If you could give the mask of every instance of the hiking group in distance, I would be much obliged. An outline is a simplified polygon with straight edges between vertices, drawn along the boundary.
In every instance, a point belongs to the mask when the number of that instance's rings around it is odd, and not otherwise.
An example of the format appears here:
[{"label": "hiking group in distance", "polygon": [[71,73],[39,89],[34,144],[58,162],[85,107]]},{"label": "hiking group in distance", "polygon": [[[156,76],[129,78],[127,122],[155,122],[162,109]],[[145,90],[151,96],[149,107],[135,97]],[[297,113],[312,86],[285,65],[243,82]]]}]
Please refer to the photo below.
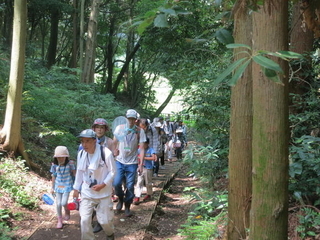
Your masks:
[{"label": "hiking group in distance", "polygon": [[[81,240],[88,240],[95,239],[94,233],[104,230],[108,240],[115,239],[113,219],[115,213],[121,214],[124,205],[124,217],[130,217],[134,214],[130,211],[131,204],[137,205],[141,203],[152,199],[153,189],[152,179],[158,177],[158,169],[165,169],[165,161],[171,162],[175,155],[178,161],[182,159],[182,150],[187,144],[187,126],[181,121],[171,122],[169,118],[157,117],[151,121],[146,118],[141,118],[138,112],[133,109],[128,109],[124,117],[119,117],[114,120],[111,128],[107,121],[102,118],[95,119],[90,129],[83,130],[78,136],[81,142],[78,151],[76,163],[70,159],[69,152],[65,146],[57,146],[54,152],[54,159],[50,171],[52,175],[52,194],[56,195],[57,228],[63,228],[63,220],[70,220],[70,207],[78,203],[80,216]],[[71,191],[73,191],[74,204],[67,202]],[[141,199],[144,187],[146,188],[146,195]],[[112,129],[113,139],[106,136],[111,134]],[[113,209],[113,202],[117,202],[115,209]],[[95,216],[97,220],[92,224]],[[64,208],[64,216],[61,215]]]}]

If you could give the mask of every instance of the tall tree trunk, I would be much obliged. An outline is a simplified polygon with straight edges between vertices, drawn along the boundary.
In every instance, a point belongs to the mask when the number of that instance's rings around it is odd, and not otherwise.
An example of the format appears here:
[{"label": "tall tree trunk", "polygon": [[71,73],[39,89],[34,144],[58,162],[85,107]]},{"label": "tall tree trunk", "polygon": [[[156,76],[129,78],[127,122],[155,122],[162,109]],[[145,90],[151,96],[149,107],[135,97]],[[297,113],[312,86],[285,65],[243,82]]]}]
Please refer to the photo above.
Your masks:
[{"label": "tall tree trunk", "polygon": [[128,68],[129,65],[131,60],[132,60],[135,54],[138,50],[140,47],[140,38],[139,40],[134,47],[134,48],[130,54],[126,58],[126,60],[121,69],[113,86],[112,92],[115,96],[116,95],[118,87],[119,87],[121,80],[122,80],[127,68]]},{"label": "tall tree trunk", "polygon": [[76,68],[77,66],[78,49],[79,43],[78,18],[78,2],[77,0],[73,0],[73,12],[72,16],[73,20],[73,32],[72,51],[72,55],[69,63],[69,67],[72,68]]},{"label": "tall tree trunk", "polygon": [[170,92],[169,93],[169,94],[165,100],[159,107],[156,111],[154,115],[155,116],[160,116],[161,113],[168,104],[172,98],[176,90],[175,88],[172,88]]},{"label": "tall tree trunk", "polygon": [[107,68],[107,72],[108,72],[106,80],[106,84],[105,89],[106,89],[106,93],[112,93],[112,91],[113,83],[112,85],[114,66],[114,45],[113,41],[115,29],[116,18],[113,13],[110,17],[109,32],[107,47],[107,55],[106,59],[107,63],[106,62]]},{"label": "tall tree trunk", "polygon": [[[290,50],[301,54],[305,54],[313,50],[314,34],[306,25],[304,18],[305,13],[303,9],[303,5],[300,0],[293,5],[291,26],[290,45]],[[298,62],[291,64],[292,70],[295,74],[289,83],[289,93],[297,94],[301,95],[305,93],[309,90],[309,83],[314,80],[309,77],[308,71],[312,71],[312,60],[309,56],[308,61]],[[290,97],[290,104],[289,102],[290,109],[290,113],[299,113],[300,106],[295,105]]]},{"label": "tall tree trunk", "polygon": [[[229,180],[228,203],[228,231],[227,235],[229,240],[246,239],[246,231],[249,227],[250,220],[249,216],[251,203],[252,183],[251,177],[252,169],[252,86],[251,63],[245,71],[238,83],[232,88],[231,95],[231,114],[230,137],[229,144],[230,148],[229,153]],[[235,43],[240,43],[252,46],[252,19],[248,6],[242,6],[235,9],[234,22],[234,35]],[[239,52],[248,50],[241,48],[234,51],[235,61],[248,55]]]},{"label": "tall tree trunk", "polygon": [[[284,84],[276,83],[269,79],[262,73],[259,65],[255,64],[252,65],[253,88],[253,133],[252,146],[253,150],[252,191],[252,202],[250,216],[250,240],[280,239],[282,240],[287,239],[288,217],[288,137],[289,133],[288,120],[288,63],[282,60],[273,58],[274,61],[278,62],[284,71],[284,75],[279,76]],[[265,0],[263,6],[257,11],[253,13],[253,49],[254,53],[260,50],[264,50],[274,52],[288,49],[288,1],[281,1]]]},{"label": "tall tree trunk", "polygon": [[8,48],[9,49],[12,42],[12,30],[13,14],[14,16],[13,12],[14,12],[12,0],[4,0],[5,4],[4,9],[5,9],[4,14],[4,19],[2,31],[2,48],[4,49]]},{"label": "tall tree trunk", "polygon": [[58,38],[58,30],[59,22],[60,10],[58,9],[53,9],[51,15],[51,21],[50,36],[50,40],[48,48],[47,59],[47,67],[50,68],[51,68],[51,66],[55,64],[56,59],[56,55]]},{"label": "tall tree trunk", "polygon": [[9,87],[7,97],[7,104],[4,125],[0,132],[0,137],[1,149],[2,149],[8,152],[20,153],[27,162],[30,167],[31,163],[25,151],[21,136],[21,110],[22,94],[24,74],[25,58],[26,35],[27,11],[27,4],[25,0],[15,0],[14,3],[13,35],[12,43],[11,64],[9,82]]},{"label": "tall tree trunk", "polygon": [[82,78],[82,82],[87,83],[94,83],[95,63],[96,50],[97,40],[97,30],[98,18],[99,8],[101,0],[93,0],[92,5],[90,17],[89,19],[87,35],[86,44],[85,58],[83,68]]},{"label": "tall tree trunk", "polygon": [[[80,0],[80,40],[79,49],[80,47],[79,54],[80,52],[79,61],[79,65],[81,70],[83,70],[83,58],[84,46],[83,48],[84,42],[84,10],[85,0]],[[83,77],[83,72],[81,72],[80,77],[81,81],[83,80],[82,75]]]}]

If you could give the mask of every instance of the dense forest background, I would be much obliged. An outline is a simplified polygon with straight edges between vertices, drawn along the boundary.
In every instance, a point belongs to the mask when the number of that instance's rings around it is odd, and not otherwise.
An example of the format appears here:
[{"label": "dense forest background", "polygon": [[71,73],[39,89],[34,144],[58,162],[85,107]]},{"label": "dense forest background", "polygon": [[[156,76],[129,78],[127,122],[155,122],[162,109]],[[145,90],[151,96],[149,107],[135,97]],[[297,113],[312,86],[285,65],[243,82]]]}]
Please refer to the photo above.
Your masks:
[{"label": "dense forest background", "polygon": [[[58,145],[66,145],[75,158],[78,143],[76,136],[82,129],[89,128],[94,118],[103,117],[111,123],[116,116],[124,115],[126,108],[135,108],[143,116],[151,118],[161,115],[162,111],[177,91],[183,98],[184,109],[170,120],[183,119],[190,128],[190,136],[200,144],[185,151],[185,161],[196,175],[202,178],[208,187],[207,197],[211,200],[216,180],[223,178],[230,178],[229,199],[229,239],[239,239],[239,234],[244,238],[251,223],[252,239],[262,233],[256,229],[268,229],[258,224],[255,218],[249,216],[250,207],[253,192],[253,209],[265,203],[258,202],[266,196],[282,196],[278,203],[271,203],[272,211],[280,214],[281,224],[272,213],[266,222],[285,231],[274,231],[277,237],[285,235],[289,200],[301,204],[302,218],[299,231],[302,237],[319,234],[316,226],[320,221],[318,210],[320,189],[319,91],[319,18],[318,14],[320,7],[317,1],[294,1],[284,4],[270,0],[260,1],[182,1],[118,0],[114,1],[90,0],[51,0],[45,1],[37,0],[17,1],[0,1],[0,122],[4,124],[0,135],[1,157],[22,155],[30,169],[45,175],[51,162],[53,149]],[[13,97],[10,93],[17,85],[10,85],[14,67],[12,59],[21,54],[23,58],[23,71],[17,70],[21,88],[21,98],[14,102],[21,104],[21,109],[12,107],[12,118],[6,116],[11,108],[7,106]],[[171,90],[157,110],[152,105],[155,101],[154,84],[162,78],[167,79]],[[209,221],[213,221],[212,210],[219,205],[218,201],[205,201],[199,211]],[[25,51],[12,51],[22,43],[14,42],[18,34],[25,42]],[[252,169],[259,171],[271,170],[264,179],[255,178]],[[26,26],[17,31],[14,23],[18,14]],[[294,57],[278,52],[287,50],[301,54],[299,58]],[[279,192],[259,192],[259,189],[268,189],[267,183]],[[20,7],[25,15],[14,12]],[[244,212],[234,211],[239,205]],[[271,176],[276,184],[272,185]],[[228,206],[224,205],[224,214]]]}]

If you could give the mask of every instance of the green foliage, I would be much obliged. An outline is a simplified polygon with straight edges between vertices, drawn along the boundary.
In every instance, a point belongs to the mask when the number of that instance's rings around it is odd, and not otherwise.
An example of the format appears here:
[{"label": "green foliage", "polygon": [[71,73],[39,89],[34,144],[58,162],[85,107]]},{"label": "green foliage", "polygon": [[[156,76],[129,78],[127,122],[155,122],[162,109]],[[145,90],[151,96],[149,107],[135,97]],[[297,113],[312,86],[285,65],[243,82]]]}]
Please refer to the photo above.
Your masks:
[{"label": "green foliage", "polygon": [[13,235],[12,229],[9,228],[4,222],[0,221],[0,239],[3,240],[11,240],[14,234]]},{"label": "green foliage", "polygon": [[8,209],[0,209],[0,221],[5,221],[3,220],[9,218],[9,216],[10,210]]},{"label": "green foliage", "polygon": [[310,208],[309,208],[306,207],[302,209],[302,215],[299,215],[299,225],[296,230],[301,238],[302,239],[312,238],[317,236],[318,230],[320,223],[320,213]]},{"label": "green foliage", "polygon": [[25,165],[24,161],[18,160],[14,161],[11,159],[1,159],[0,164],[0,170],[2,173],[0,176],[0,188],[5,192],[11,196],[13,200],[22,206],[31,209],[35,209],[38,205],[38,200],[37,196],[33,196],[31,191],[30,191],[32,187],[28,186],[27,181],[28,183],[28,178],[26,177],[27,169],[24,165]]},{"label": "green foliage", "polygon": [[320,138],[306,135],[299,138],[295,138],[290,149],[290,161],[289,176],[290,174],[289,190],[292,192],[296,192],[295,196],[309,197],[315,194],[320,196]]},{"label": "green foliage", "polygon": [[179,235],[187,237],[184,239],[191,240],[195,240],[199,239],[208,240],[213,240],[217,239],[222,236],[219,232],[219,227],[218,223],[221,217],[221,216],[216,217],[218,218],[214,218],[211,220],[201,220],[195,221],[194,218],[198,218],[191,214],[188,218],[186,223],[182,225],[183,228],[178,230],[179,234]]},{"label": "green foliage", "polygon": [[221,148],[224,149],[228,147],[229,143],[228,144],[229,139],[228,135],[230,120],[230,89],[225,86],[215,87],[209,82],[199,82],[197,87],[193,88],[189,93],[185,95],[184,101],[189,107],[188,111],[194,115],[195,121],[194,125],[192,130],[193,136],[200,144],[205,145],[213,145],[216,139],[219,139]]},{"label": "green foliage", "polygon": [[[115,102],[114,97],[110,94],[102,94],[96,89],[96,85],[80,84],[77,75],[73,69],[53,67],[50,71],[45,71],[34,63],[30,63],[27,68],[22,109],[24,118],[22,120],[23,127],[22,131],[23,137],[27,142],[26,146],[29,153],[33,158],[35,162],[42,161],[48,166],[52,159],[54,148],[58,145],[64,145],[68,147],[71,157],[75,158],[79,142],[77,136],[83,129],[90,128],[94,119],[100,117],[105,118],[110,124],[115,117],[125,113],[124,107],[119,103]],[[29,143],[37,143],[35,146]]]},{"label": "green foliage", "polygon": [[[227,168],[227,149],[219,149],[220,145],[220,141],[217,139],[213,145],[205,146],[199,146],[189,145],[188,149],[184,151],[185,154],[184,161],[190,168],[192,172],[198,177],[208,184],[207,187],[209,188],[213,188],[216,180],[222,177],[226,174]],[[219,155],[223,156],[220,159]]]},{"label": "green foliage", "polygon": [[[291,128],[290,162],[289,172],[290,176],[289,189],[297,199],[302,203],[307,200],[309,205],[311,200],[311,203],[319,206],[320,202],[314,202],[314,199],[320,197],[320,178],[319,174],[320,156],[319,119],[319,115],[320,109],[318,88],[319,90],[319,81],[310,81],[309,85],[304,85],[309,89],[301,88],[305,93],[303,94],[291,94],[292,104],[291,109],[292,113],[289,117]],[[313,79],[313,75],[317,72],[306,71],[305,74],[307,79]],[[297,81],[300,79],[293,78],[292,81]]]},{"label": "green foliage", "polygon": [[223,194],[216,192],[202,191],[198,189],[196,191],[187,187],[184,191],[188,191],[188,194],[192,195],[197,202],[193,207],[193,210],[189,214],[188,218],[185,224],[181,225],[182,228],[178,230],[179,234],[186,237],[186,239],[209,239],[216,239],[220,237],[219,227],[222,225],[226,225],[227,221],[227,216],[226,212],[227,206],[227,194]]},{"label": "green foliage", "polygon": [[[291,127],[291,133],[292,137],[297,138],[304,135],[310,135],[313,130],[317,130],[319,127],[320,108],[318,94],[318,86],[315,85],[314,87],[310,89],[307,93],[303,94],[291,94],[291,98],[293,103],[291,107],[294,113],[289,116],[290,123]],[[314,84],[317,82],[313,83]]]},{"label": "green foliage", "polygon": [[283,74],[283,71],[279,64],[267,57],[270,56],[274,56],[282,59],[288,61],[292,59],[301,59],[303,55],[288,51],[279,51],[275,53],[267,51],[262,50],[252,54],[252,49],[247,45],[234,43],[236,44],[228,44],[227,47],[232,49],[237,48],[243,47],[249,50],[247,51],[241,51],[249,56],[239,59],[234,62],[217,77],[215,81],[215,85],[219,85],[222,81],[226,80],[229,75],[233,73],[232,78],[228,81],[231,86],[235,85],[237,81],[242,75],[246,68],[252,60],[261,66],[262,71],[266,76],[272,80],[277,83],[282,84],[280,79],[279,74]]}]

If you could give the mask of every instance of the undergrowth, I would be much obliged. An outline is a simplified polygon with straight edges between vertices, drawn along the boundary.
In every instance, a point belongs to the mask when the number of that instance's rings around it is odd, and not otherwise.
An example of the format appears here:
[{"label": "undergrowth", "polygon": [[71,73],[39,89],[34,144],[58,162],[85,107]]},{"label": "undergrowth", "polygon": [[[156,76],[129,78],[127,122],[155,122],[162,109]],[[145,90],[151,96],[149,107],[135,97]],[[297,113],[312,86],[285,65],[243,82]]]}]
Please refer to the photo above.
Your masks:
[{"label": "undergrowth", "polygon": [[227,164],[225,157],[226,150],[221,148],[219,141],[215,141],[210,145],[205,146],[197,145],[189,145],[188,149],[184,151],[184,164],[188,165],[190,170],[188,174],[201,180],[203,187],[200,189],[194,189],[191,187],[186,187],[184,191],[191,200],[195,200],[195,203],[186,221],[179,230],[179,234],[185,237],[189,240],[203,239],[207,240],[220,239],[226,224],[227,224],[227,197],[226,184],[223,188],[217,189],[217,183],[221,179],[225,179]]},{"label": "undergrowth", "polygon": [[15,208],[7,208],[7,204],[11,206],[12,202],[16,205],[30,210],[34,210],[39,208],[40,201],[42,194],[46,191],[48,187],[43,185],[44,184],[39,184],[39,177],[28,170],[25,166],[25,161],[20,159],[2,158],[0,161],[0,190],[1,206],[0,213],[0,240],[12,239],[13,231],[14,229],[11,228],[11,221],[23,218],[23,213],[15,211]]}]

